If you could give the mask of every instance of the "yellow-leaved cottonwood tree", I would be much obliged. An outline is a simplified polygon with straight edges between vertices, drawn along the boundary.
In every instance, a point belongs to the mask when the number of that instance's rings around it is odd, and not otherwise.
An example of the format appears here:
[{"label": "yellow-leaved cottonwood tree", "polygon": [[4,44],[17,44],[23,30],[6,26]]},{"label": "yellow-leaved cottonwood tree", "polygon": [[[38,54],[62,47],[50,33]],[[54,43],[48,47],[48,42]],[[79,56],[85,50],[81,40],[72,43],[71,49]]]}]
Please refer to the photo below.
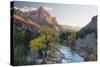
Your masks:
[{"label": "yellow-leaved cottonwood tree", "polygon": [[48,50],[51,51],[55,49],[56,49],[56,47],[58,46],[59,38],[58,37],[59,33],[58,35],[56,31],[55,33],[55,31],[51,29],[46,26],[42,26],[44,27],[41,27],[41,33],[39,37],[30,41],[29,47],[33,50],[36,51],[41,51],[42,53],[43,63],[46,63],[47,58],[48,54]]}]

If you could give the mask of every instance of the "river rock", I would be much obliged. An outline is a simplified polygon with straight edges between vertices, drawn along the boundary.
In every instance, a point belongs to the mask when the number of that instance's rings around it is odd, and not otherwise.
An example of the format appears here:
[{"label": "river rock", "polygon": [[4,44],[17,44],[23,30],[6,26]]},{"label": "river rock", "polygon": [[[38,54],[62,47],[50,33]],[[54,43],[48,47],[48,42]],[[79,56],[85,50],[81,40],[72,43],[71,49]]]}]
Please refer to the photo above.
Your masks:
[{"label": "river rock", "polygon": [[[97,57],[96,58],[97,53],[97,41],[95,37],[95,34],[93,33],[89,34],[88,34],[83,38],[79,38],[76,40],[74,45],[76,45],[74,47],[76,51],[80,56],[85,57],[83,58],[87,60],[84,61],[91,61],[92,57],[95,57],[95,59],[92,60],[95,61]],[[92,55],[92,56],[91,58],[91,54],[94,54],[96,55]]]},{"label": "river rock", "polygon": [[47,61],[47,64],[57,63],[61,63],[62,62],[62,58],[65,56],[57,49],[56,51],[55,49],[55,52],[50,54]]}]

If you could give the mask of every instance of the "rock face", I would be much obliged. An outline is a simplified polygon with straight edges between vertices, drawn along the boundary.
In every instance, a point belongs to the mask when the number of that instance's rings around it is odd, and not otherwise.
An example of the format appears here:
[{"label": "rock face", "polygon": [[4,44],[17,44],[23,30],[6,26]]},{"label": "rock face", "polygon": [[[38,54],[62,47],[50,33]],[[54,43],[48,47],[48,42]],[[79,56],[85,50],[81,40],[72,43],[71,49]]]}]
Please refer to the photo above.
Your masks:
[{"label": "rock face", "polygon": [[62,63],[62,59],[64,58],[64,54],[62,54],[59,50],[55,50],[55,52],[49,55],[47,62],[47,64],[51,64],[58,63]]},{"label": "rock face", "polygon": [[76,46],[75,47],[77,51],[82,57],[87,58],[87,56],[88,56],[92,53],[97,51],[97,41],[95,37],[95,34],[93,33],[89,34],[87,34],[83,39],[79,38],[78,39],[75,44]]},{"label": "rock face", "polygon": [[[62,58],[64,58],[64,56],[59,50],[55,50],[54,53],[49,53],[49,52],[48,50],[48,55],[46,61],[45,65],[46,64],[48,64],[61,63],[62,62]],[[38,58],[39,56],[39,54],[35,52],[33,52],[33,51],[29,53],[27,57],[28,62],[31,62],[31,64],[43,64],[43,58]]]},{"label": "rock face", "polygon": [[96,61],[97,59],[97,16],[94,16],[91,21],[88,25],[85,25],[87,26],[83,28],[77,33],[79,34],[78,38],[75,42],[75,46],[73,47],[77,50],[75,51],[81,55],[79,56],[85,57],[83,58],[87,61]]},{"label": "rock face", "polygon": [[[18,19],[14,21],[17,21],[15,22],[22,21],[19,23],[23,25],[23,21],[26,21],[27,23],[27,25],[25,24],[24,23],[24,28],[26,25],[26,29],[28,24],[28,26],[32,25],[31,26],[31,29],[34,29],[34,25],[36,29],[37,28],[40,29],[37,27],[43,26],[47,26],[52,29],[59,32],[64,31],[70,32],[75,31],[76,32],[80,30],[80,27],[75,27],[67,25],[59,25],[56,19],[57,18],[53,16],[45,9],[43,8],[45,7],[41,7],[41,6],[35,10],[33,10],[29,8],[12,8],[13,12],[13,15],[15,16],[12,16],[14,19]],[[30,27],[29,27],[28,27],[29,30]],[[17,15],[17,18],[16,17]]]},{"label": "rock face", "polygon": [[96,34],[95,35],[97,34],[97,16],[94,16],[90,22],[89,24],[88,24],[84,27],[78,32],[78,36],[82,38],[87,34],[92,33],[92,32]]},{"label": "rock face", "polygon": [[[30,11],[22,11],[22,9],[21,8],[12,8],[12,10],[14,10],[13,16],[12,16],[14,19],[17,19],[17,20],[15,20],[16,22],[21,21],[20,23],[23,25],[24,24],[24,26],[26,26],[26,24],[22,22],[27,22],[27,25],[33,25],[31,27],[33,26],[33,27],[36,26],[35,28],[39,27],[39,26],[47,26],[52,29],[56,31],[61,31],[61,27],[57,23],[56,17],[52,17],[47,10],[44,9],[43,7],[39,7],[38,9],[35,10],[30,10]],[[16,16],[18,16],[16,17]],[[33,29],[35,29],[33,28]],[[37,25],[37,26],[36,25]]]}]

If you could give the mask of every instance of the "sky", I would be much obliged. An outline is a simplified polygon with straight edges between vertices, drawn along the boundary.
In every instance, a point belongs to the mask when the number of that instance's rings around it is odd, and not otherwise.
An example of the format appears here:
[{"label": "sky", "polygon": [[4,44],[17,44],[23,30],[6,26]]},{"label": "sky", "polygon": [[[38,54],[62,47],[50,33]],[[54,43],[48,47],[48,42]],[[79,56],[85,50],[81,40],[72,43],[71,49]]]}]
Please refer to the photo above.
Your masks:
[{"label": "sky", "polygon": [[56,17],[58,24],[65,25],[76,26],[83,27],[88,24],[91,20],[92,17],[96,15],[97,15],[98,11],[97,13],[98,10],[96,6],[90,5],[83,5],[69,4],[61,4],[47,3],[33,2],[27,2],[15,1],[14,3],[14,7],[23,8],[31,8],[35,9],[40,7],[41,6],[46,8],[44,9],[47,9],[52,16]]}]

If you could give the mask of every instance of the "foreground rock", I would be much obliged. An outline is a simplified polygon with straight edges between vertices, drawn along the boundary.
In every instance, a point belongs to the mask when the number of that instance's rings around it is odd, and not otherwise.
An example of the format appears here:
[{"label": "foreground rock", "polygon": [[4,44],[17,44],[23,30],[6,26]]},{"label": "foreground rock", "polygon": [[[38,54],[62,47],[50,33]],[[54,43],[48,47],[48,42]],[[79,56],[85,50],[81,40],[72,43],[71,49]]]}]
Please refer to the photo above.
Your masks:
[{"label": "foreground rock", "polygon": [[77,53],[81,55],[79,56],[85,57],[83,58],[87,61],[93,61],[97,60],[97,41],[95,37],[95,34],[93,33],[91,34],[86,35],[83,39],[81,39],[79,38],[75,43],[75,47],[73,48],[75,48]]},{"label": "foreground rock", "polygon": [[47,59],[47,64],[48,64],[61,63],[62,62],[62,58],[64,58],[64,56],[59,50],[55,50],[54,53],[49,54],[49,55]]},{"label": "foreground rock", "polygon": [[74,48],[75,48],[77,53],[81,55],[80,56],[84,57],[85,61],[96,61],[97,59],[97,16],[94,16],[89,24],[87,25],[78,32],[78,38],[75,42]]},{"label": "foreground rock", "polygon": [[27,57],[28,62],[32,63],[30,64],[48,64],[61,63],[62,62],[62,58],[64,58],[64,55],[57,49],[53,52],[48,51],[48,54],[46,58],[45,59],[46,62],[45,63],[43,62],[43,58],[39,58],[39,54],[35,52],[30,52],[28,56]]}]

